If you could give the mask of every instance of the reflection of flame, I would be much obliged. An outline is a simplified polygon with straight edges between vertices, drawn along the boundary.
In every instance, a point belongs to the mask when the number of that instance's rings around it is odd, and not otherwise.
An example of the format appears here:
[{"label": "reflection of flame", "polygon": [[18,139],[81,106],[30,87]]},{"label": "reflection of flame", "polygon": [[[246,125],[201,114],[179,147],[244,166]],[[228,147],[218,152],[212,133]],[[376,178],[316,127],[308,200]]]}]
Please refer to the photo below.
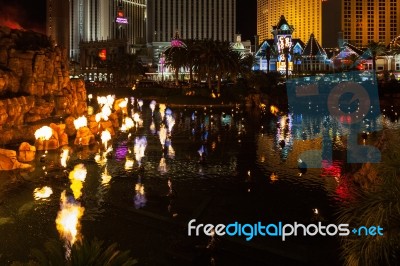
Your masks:
[{"label": "reflection of flame", "polygon": [[35,200],[45,199],[50,197],[53,193],[52,189],[50,187],[44,186],[46,187],[39,188],[35,188],[34,192],[33,192]]},{"label": "reflection of flame", "polygon": [[74,167],[73,171],[70,172],[69,177],[71,183],[70,187],[73,192],[74,197],[75,199],[79,199],[81,197],[82,193],[81,191],[83,187],[83,182],[85,181],[87,172],[86,168],[83,164],[79,164]]},{"label": "reflection of flame", "polygon": [[63,149],[62,152],[61,157],[60,161],[61,159],[61,164],[63,167],[67,167],[67,162],[69,158],[69,150],[67,149]]},{"label": "reflection of flame", "polygon": [[144,136],[140,138],[138,136],[135,140],[134,150],[136,161],[137,161],[140,166],[141,164],[141,160],[144,156],[145,151],[147,144],[147,140],[145,136]]},{"label": "reflection of flame", "polygon": [[47,126],[44,126],[35,131],[35,135],[34,133],[36,139],[49,140],[52,136],[52,130],[51,128]]},{"label": "reflection of flame", "polygon": [[175,119],[171,116],[173,115],[167,115],[166,118],[166,122],[168,127],[168,131],[171,132],[172,132],[172,129],[175,124]]},{"label": "reflection of flame", "polygon": [[272,173],[270,177],[270,179],[272,183],[278,180],[278,175],[277,175],[274,173]]},{"label": "reflection of flame", "polygon": [[162,174],[167,172],[167,167],[165,158],[161,158],[158,168],[158,169]]},{"label": "reflection of flame", "polygon": [[168,155],[170,159],[176,158],[175,157],[175,152],[171,144],[170,146],[169,144],[168,149]]},{"label": "reflection of flame", "polygon": [[156,105],[156,101],[152,100],[150,104],[149,105],[150,108],[152,112],[152,116],[153,115]]},{"label": "reflection of flame", "polygon": [[125,170],[130,170],[132,169],[134,164],[134,160],[128,159],[126,159],[125,166],[124,165]]},{"label": "reflection of flame", "polygon": [[166,128],[162,125],[160,126],[159,135],[160,142],[162,146],[163,147],[164,147],[167,136],[167,132]]},{"label": "reflection of flame", "polygon": [[71,246],[80,238],[79,234],[80,228],[80,219],[83,215],[85,209],[79,205],[81,204],[77,202],[67,202],[66,191],[63,191],[60,198],[61,204],[60,202],[61,208],[57,215],[56,222],[56,226],[62,238],[67,241],[67,243]]},{"label": "reflection of flame", "polygon": [[140,208],[144,207],[147,201],[145,194],[144,185],[140,183],[137,183],[135,186],[135,191],[136,193],[134,198],[135,208]]},{"label": "reflection of flame", "polygon": [[166,106],[165,104],[159,104],[159,108],[162,120],[164,119],[165,112]]},{"label": "reflection of flame", "polygon": [[152,134],[155,134],[156,130],[155,124],[153,120],[150,126],[150,130]]},{"label": "reflection of flame", "polygon": [[84,116],[82,116],[74,120],[74,125],[77,130],[80,128],[88,126],[87,125],[87,118]]},{"label": "reflection of flame", "polygon": [[276,106],[272,105],[271,104],[270,109],[271,114],[276,115],[278,115],[276,114],[280,111],[279,110]]},{"label": "reflection of flame", "polygon": [[105,185],[109,184],[110,180],[111,182],[112,176],[110,175],[109,174],[106,166],[105,169],[101,176],[102,180],[102,184]]},{"label": "reflection of flame", "polygon": [[135,123],[136,128],[137,127],[140,126],[142,126],[143,122],[143,121],[140,117],[139,113],[134,113],[133,116],[132,116]]},{"label": "reflection of flame", "polygon": [[108,130],[104,130],[101,134],[101,138],[103,145],[104,143],[104,148],[107,149],[107,144],[110,139],[111,141],[111,134]]}]

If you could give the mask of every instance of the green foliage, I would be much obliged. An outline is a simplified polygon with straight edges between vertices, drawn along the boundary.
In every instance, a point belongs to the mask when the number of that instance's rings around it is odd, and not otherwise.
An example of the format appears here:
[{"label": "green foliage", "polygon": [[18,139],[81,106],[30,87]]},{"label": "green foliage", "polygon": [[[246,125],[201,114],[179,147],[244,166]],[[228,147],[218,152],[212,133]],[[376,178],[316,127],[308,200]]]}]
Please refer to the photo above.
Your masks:
[{"label": "green foliage", "polygon": [[88,241],[78,241],[71,247],[67,247],[71,250],[69,256],[66,256],[66,250],[60,241],[54,240],[47,241],[44,246],[46,250],[42,251],[37,249],[31,250],[32,260],[27,263],[23,263],[17,262],[12,264],[15,266],[21,265],[28,266],[32,265],[51,266],[59,265],[76,266],[101,266],[105,265],[112,266],[128,266],[137,264],[137,260],[131,258],[128,251],[121,251],[117,249],[117,244],[115,243],[105,247],[103,241],[96,240]]},{"label": "green foliage", "polygon": [[366,226],[381,226],[384,230],[384,236],[361,236],[351,235],[342,239],[342,253],[345,265],[352,266],[399,265],[400,257],[400,178],[399,172],[400,158],[400,145],[397,140],[399,131],[390,132],[386,130],[378,144],[382,148],[382,163],[373,165],[363,166],[358,175],[362,178],[368,179],[367,186],[356,186],[352,188],[351,195],[353,195],[352,200],[343,204],[339,214],[338,222],[350,224],[351,227]]}]

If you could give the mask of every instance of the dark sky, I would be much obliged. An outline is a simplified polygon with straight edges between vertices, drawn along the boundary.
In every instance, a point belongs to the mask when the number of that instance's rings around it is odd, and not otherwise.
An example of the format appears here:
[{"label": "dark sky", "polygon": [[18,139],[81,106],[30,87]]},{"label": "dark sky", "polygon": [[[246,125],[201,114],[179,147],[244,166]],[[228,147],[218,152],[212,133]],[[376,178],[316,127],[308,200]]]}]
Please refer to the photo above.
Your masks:
[{"label": "dark sky", "polygon": [[[46,0],[0,0],[0,22],[2,25],[6,21],[10,22],[15,21],[19,23],[24,28],[44,32],[46,20],[45,18],[46,6]],[[242,34],[242,39],[245,40],[249,39],[254,43],[254,36],[256,33],[256,0],[237,0],[237,32]]]},{"label": "dark sky", "polygon": [[9,24],[16,25],[15,22],[23,28],[38,31],[44,33],[45,31],[45,25],[46,21],[45,17],[46,9],[46,0],[0,0],[0,24]]},{"label": "dark sky", "polygon": [[236,25],[237,29],[237,32],[242,34],[242,40],[251,40],[254,44],[254,35],[256,35],[257,27],[256,20],[257,14],[256,10],[257,10],[257,0],[237,0],[237,8],[236,12],[237,16],[237,21]]}]

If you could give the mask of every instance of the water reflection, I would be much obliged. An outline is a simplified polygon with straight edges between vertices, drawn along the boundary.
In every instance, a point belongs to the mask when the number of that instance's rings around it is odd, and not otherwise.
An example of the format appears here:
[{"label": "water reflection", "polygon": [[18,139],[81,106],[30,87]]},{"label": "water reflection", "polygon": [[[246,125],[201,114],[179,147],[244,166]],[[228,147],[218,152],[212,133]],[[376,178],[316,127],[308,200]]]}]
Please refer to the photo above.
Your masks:
[{"label": "water reflection", "polygon": [[144,184],[142,184],[141,176],[139,176],[138,180],[135,186],[135,190],[134,203],[136,209],[142,208],[146,206],[147,199],[146,198]]},{"label": "water reflection", "polygon": [[37,200],[46,200],[53,194],[53,190],[49,187],[47,186],[46,186],[39,188],[35,188],[34,193],[33,191],[34,199]]},{"label": "water reflection", "polygon": [[[311,115],[295,114],[282,114],[274,116],[260,114],[248,115],[237,108],[227,109],[203,108],[195,110],[170,108],[174,123],[171,133],[165,124],[167,106],[151,109],[143,105],[141,116],[143,120],[143,128],[128,130],[124,133],[120,132],[108,142],[106,152],[101,144],[86,148],[75,147],[64,167],[60,171],[68,170],[82,163],[86,169],[86,178],[78,180],[74,194],[76,199],[82,199],[82,204],[64,194],[61,198],[60,213],[73,213],[60,215],[68,218],[59,218],[59,225],[71,241],[78,239],[80,218],[91,227],[90,233],[107,230],[110,215],[116,219],[125,219],[126,212],[115,212],[113,205],[122,210],[130,207],[143,208],[158,215],[166,215],[188,220],[206,197],[214,197],[217,204],[210,204],[204,211],[204,219],[233,217],[232,209],[237,220],[258,219],[266,213],[272,214],[268,219],[311,220],[316,214],[314,208],[325,220],[337,202],[351,197],[344,175],[346,168],[347,127],[328,117],[316,118]],[[51,187],[56,195],[68,187],[63,176],[59,179],[52,178],[52,172],[46,168],[49,173],[37,183],[27,184],[28,189],[9,194],[0,207],[0,217],[11,217],[10,213],[18,213],[19,208],[32,201],[32,191],[43,186]],[[41,217],[51,217],[53,227],[58,198],[51,195],[45,203],[50,207],[40,212],[31,211],[25,220],[15,217],[15,223],[0,227],[0,233],[10,244],[31,235],[31,229],[26,225],[33,220],[41,221]],[[303,174],[298,161],[306,150],[321,150],[322,168],[318,169],[308,166]],[[381,123],[385,127],[399,127],[389,118],[389,113],[385,113],[382,121],[365,121],[366,145],[372,145],[376,139],[376,133],[370,132]],[[332,160],[322,160],[325,138],[332,141]],[[46,164],[37,160],[38,167],[34,175],[43,176],[42,166]],[[11,228],[19,232],[15,239],[6,232]],[[9,248],[0,246],[0,253],[10,252]],[[77,211],[65,211],[70,204]],[[140,146],[139,140],[144,137],[146,145]],[[175,186],[179,186],[179,198],[176,197]],[[40,236],[38,242],[47,237],[47,233]],[[13,244],[13,249],[17,250],[19,244]],[[360,132],[360,144],[364,137]],[[55,162],[60,159],[58,151]],[[34,230],[40,230],[41,226],[36,226]],[[83,218],[83,204],[86,212]],[[167,173],[170,180],[166,181]]]}]

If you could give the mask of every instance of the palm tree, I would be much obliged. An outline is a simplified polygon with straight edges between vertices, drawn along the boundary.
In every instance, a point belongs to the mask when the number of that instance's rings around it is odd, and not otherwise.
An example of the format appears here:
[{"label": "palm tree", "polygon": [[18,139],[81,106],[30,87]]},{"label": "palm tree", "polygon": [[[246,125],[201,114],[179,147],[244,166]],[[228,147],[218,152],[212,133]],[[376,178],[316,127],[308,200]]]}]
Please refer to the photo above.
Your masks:
[{"label": "palm tree", "polygon": [[175,83],[177,87],[179,84],[179,72],[180,68],[185,66],[186,64],[186,48],[182,46],[171,46],[165,50],[166,60],[166,65],[172,67],[174,70]]},{"label": "palm tree", "polygon": [[121,251],[117,249],[117,244],[111,244],[110,246],[104,247],[103,242],[98,240],[88,241],[85,240],[76,242],[72,247],[68,247],[69,251],[67,257],[65,248],[61,242],[54,239],[44,243],[45,251],[34,249],[31,251],[32,255],[32,260],[27,263],[20,263],[17,265],[57,265],[78,266],[91,265],[95,266],[108,265],[119,265],[128,266],[137,264],[137,261],[129,256],[129,251]]},{"label": "palm tree", "polygon": [[[298,76],[299,74],[299,65],[301,64],[303,56],[302,58],[302,55],[299,53],[294,53],[293,56],[293,61],[296,66],[296,72]],[[297,63],[300,62],[300,64]]]},{"label": "palm tree", "polygon": [[346,61],[348,62],[347,67],[348,69],[352,70],[356,69],[357,65],[357,61],[359,57],[357,54],[352,53],[352,54],[347,55],[345,58]]},{"label": "palm tree", "polygon": [[186,53],[185,64],[186,66],[189,70],[189,85],[191,88],[193,81],[193,73],[194,69],[198,66],[199,60],[199,42],[196,41],[192,39],[188,39],[184,41],[184,42],[186,46]]},{"label": "palm tree", "polygon": [[290,78],[289,77],[289,61],[290,49],[289,47],[285,47],[284,49],[283,47],[283,53],[285,57],[285,63],[286,79]]},{"label": "palm tree", "polygon": [[233,50],[231,45],[228,41],[218,42],[217,40],[215,48],[214,55],[217,61],[216,69],[216,73],[218,77],[217,82],[217,89],[219,93],[221,86],[221,82],[223,77],[228,73],[232,73],[236,76],[239,71],[240,64],[241,54]]},{"label": "palm tree", "polygon": [[277,51],[275,47],[276,46],[269,46],[269,44],[266,48],[261,50],[260,53],[261,58],[266,58],[267,62],[267,73],[271,72],[270,71],[270,62],[271,58],[276,56],[278,52]]},{"label": "palm tree", "polygon": [[270,69],[270,60],[271,58],[276,56],[277,54],[277,50],[274,45],[273,46],[269,46],[266,48],[265,57],[266,55],[267,65],[267,73],[269,73]]},{"label": "palm tree", "polygon": [[98,60],[98,67],[106,67],[108,72],[113,74],[114,80],[116,82],[123,82],[132,84],[136,80],[138,76],[145,74],[145,70],[142,64],[138,60],[137,56],[132,54],[120,54],[111,60],[104,61]]},{"label": "palm tree", "polygon": [[251,54],[247,54],[241,58],[239,63],[240,65],[240,75],[243,77],[250,78],[250,76],[252,72],[252,68],[256,62],[255,56]]},{"label": "palm tree", "polygon": [[372,41],[368,43],[367,47],[370,54],[372,56],[373,70],[376,71],[376,57],[382,54],[386,51],[386,48],[384,44],[380,42],[379,42]]},{"label": "palm tree", "polygon": [[199,75],[202,76],[206,76],[207,81],[209,89],[211,90],[212,88],[212,81],[214,76],[215,78],[216,67],[218,63],[216,50],[217,42],[207,39],[201,41],[200,46],[201,46],[199,58]]},{"label": "palm tree", "polygon": [[383,235],[369,236],[360,236],[350,233],[350,235],[342,238],[342,253],[344,260],[346,266],[355,266],[362,265],[366,266],[381,265],[397,265],[400,260],[400,192],[400,176],[398,170],[400,163],[400,156],[398,156],[400,149],[400,143],[397,141],[399,132],[398,130],[389,131],[387,129],[383,131],[382,136],[377,145],[381,150],[382,160],[380,164],[365,164],[351,177],[355,185],[351,186],[351,191],[352,198],[341,207],[338,222],[341,223],[349,224],[351,230],[360,226],[379,226],[383,228]]}]

